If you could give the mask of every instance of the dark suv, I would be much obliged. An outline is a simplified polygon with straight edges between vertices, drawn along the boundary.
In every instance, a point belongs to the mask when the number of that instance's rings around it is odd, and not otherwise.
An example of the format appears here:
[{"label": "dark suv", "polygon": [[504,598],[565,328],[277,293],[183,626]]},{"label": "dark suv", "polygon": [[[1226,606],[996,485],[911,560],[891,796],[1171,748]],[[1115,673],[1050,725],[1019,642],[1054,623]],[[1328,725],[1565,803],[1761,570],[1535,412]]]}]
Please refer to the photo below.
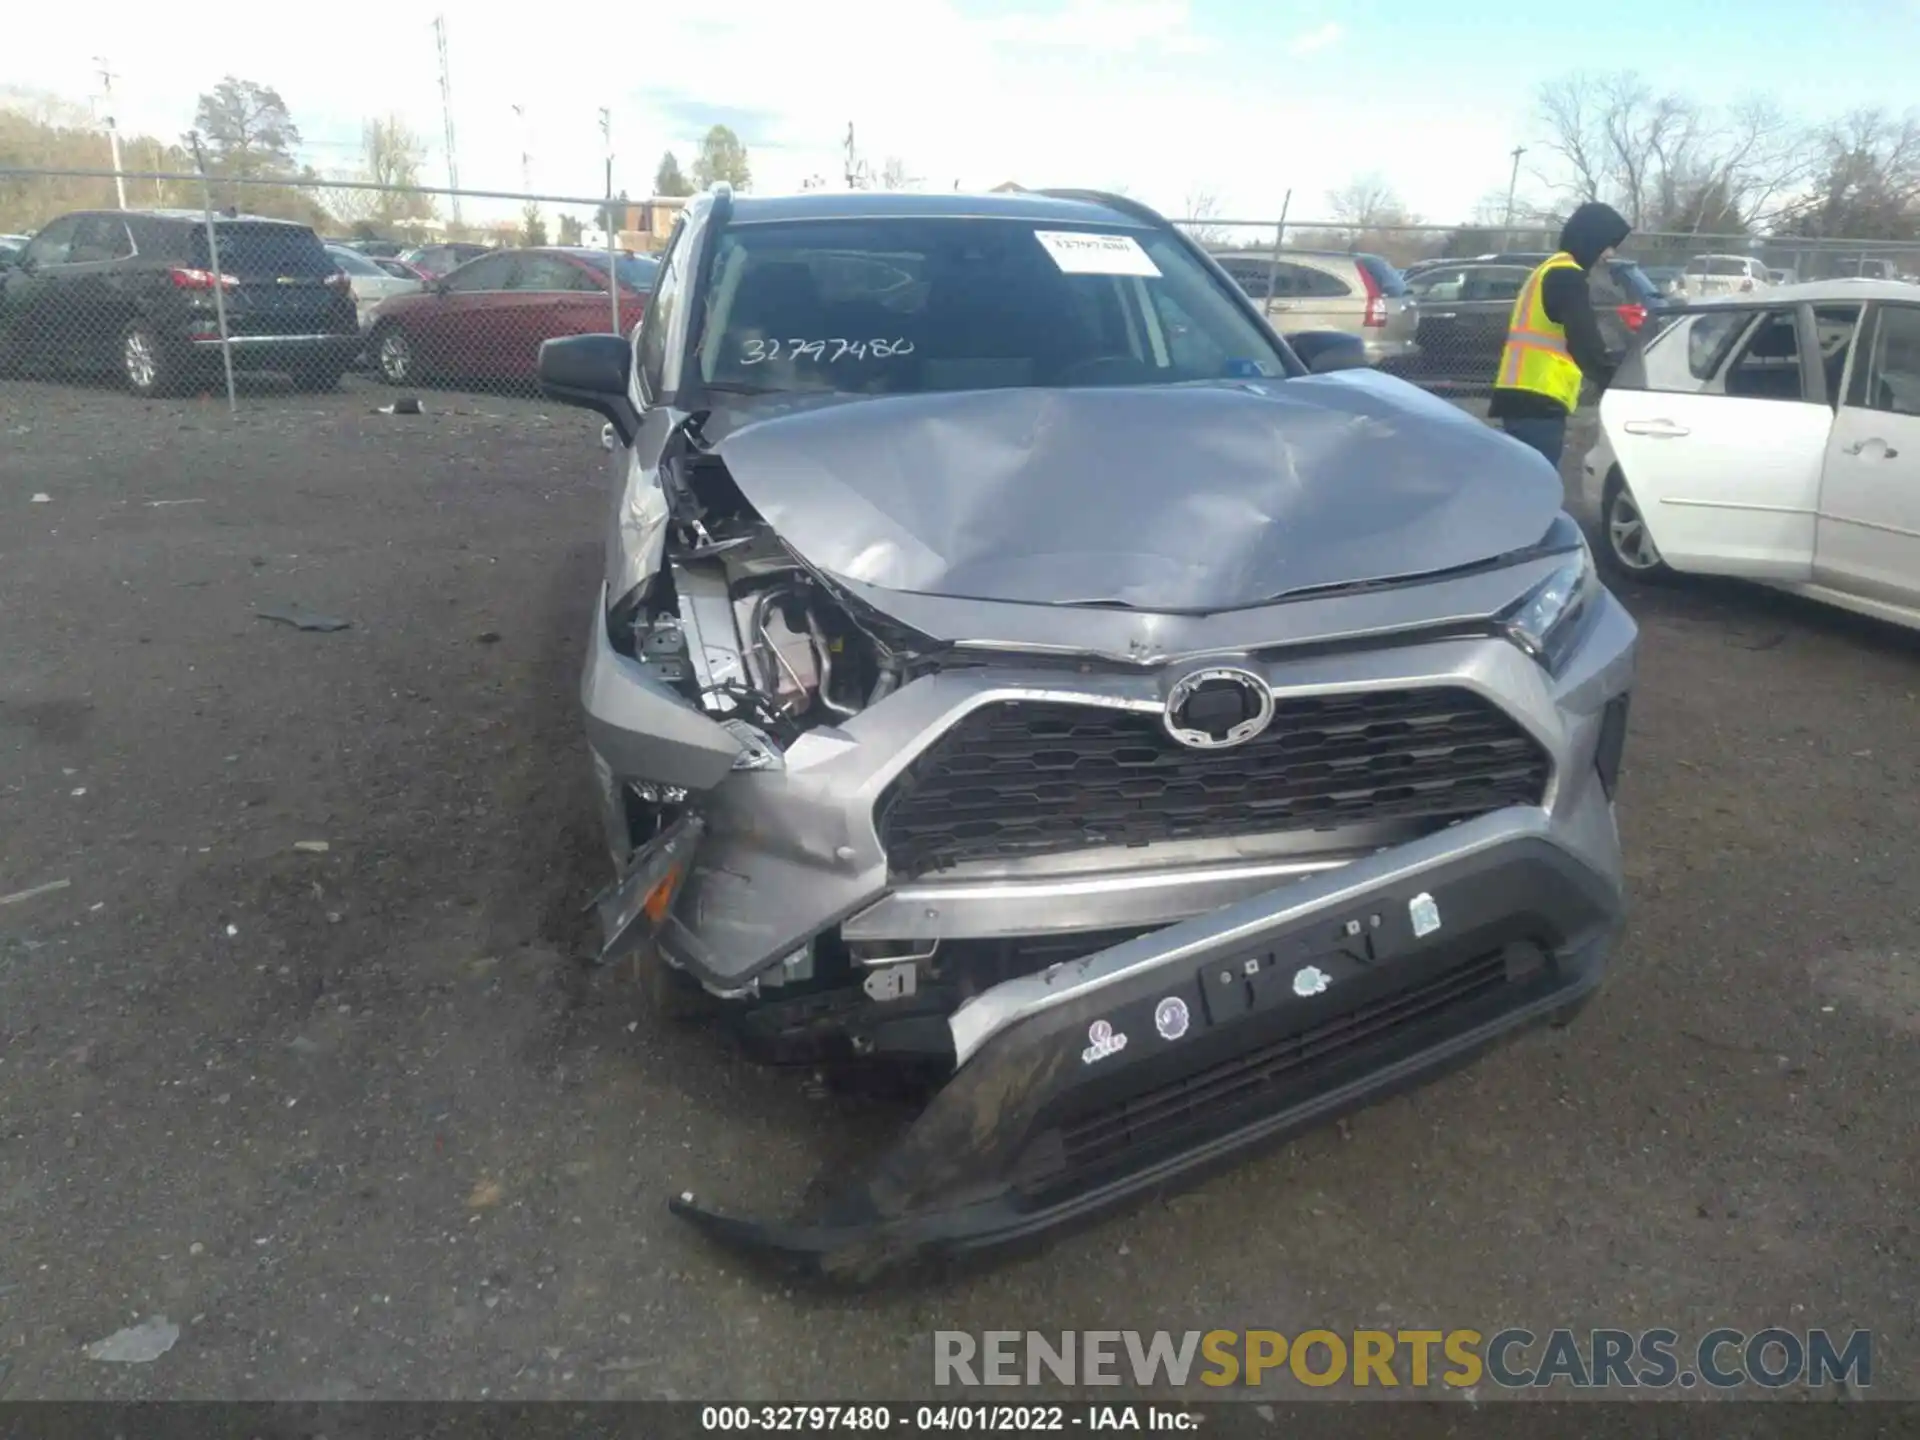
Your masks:
[{"label": "dark suv", "polygon": [[218,371],[221,346],[218,303],[224,306],[234,368],[286,372],[303,388],[329,389],[351,363],[361,343],[351,288],[311,227],[228,212],[214,217],[217,268],[210,252],[206,222],[197,211],[104,211],[67,214],[47,224],[0,278],[0,373],[16,370],[117,374],[137,395],[157,395]]}]

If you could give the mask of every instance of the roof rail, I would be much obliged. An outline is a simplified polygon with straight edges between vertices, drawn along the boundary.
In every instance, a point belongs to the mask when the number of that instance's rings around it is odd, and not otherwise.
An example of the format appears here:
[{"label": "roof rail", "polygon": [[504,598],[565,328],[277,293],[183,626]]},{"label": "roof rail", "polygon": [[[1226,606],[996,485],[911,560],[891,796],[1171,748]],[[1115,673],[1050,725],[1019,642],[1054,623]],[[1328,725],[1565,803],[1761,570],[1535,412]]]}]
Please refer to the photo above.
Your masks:
[{"label": "roof rail", "polygon": [[709,222],[719,229],[724,228],[730,218],[735,191],[729,182],[723,180],[714,182],[709,188],[708,192],[712,202],[709,212]]},{"label": "roof rail", "polygon": [[1097,190],[1066,188],[1062,189],[1043,189],[1031,192],[1052,198],[1102,204],[1159,228],[1178,229],[1171,221],[1144,203],[1125,196]]}]

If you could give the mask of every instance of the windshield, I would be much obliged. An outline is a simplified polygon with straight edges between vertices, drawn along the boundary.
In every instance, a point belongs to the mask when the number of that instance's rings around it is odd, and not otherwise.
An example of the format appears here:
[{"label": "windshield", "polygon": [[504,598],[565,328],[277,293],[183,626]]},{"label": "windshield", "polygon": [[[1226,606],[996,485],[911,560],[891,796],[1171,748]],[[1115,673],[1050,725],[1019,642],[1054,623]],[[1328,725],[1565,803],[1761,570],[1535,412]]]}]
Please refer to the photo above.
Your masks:
[{"label": "windshield", "polygon": [[714,388],[761,392],[908,393],[999,388],[1188,382],[1227,377],[1285,376],[1291,370],[1283,353],[1176,236],[1161,231],[1057,226],[972,217],[838,220],[736,226],[720,235],[696,352],[699,381]]},{"label": "windshield", "polygon": [[[650,258],[621,253],[617,258],[616,272],[620,283],[630,289],[641,292],[650,292],[658,271],[658,262]],[[579,259],[603,277],[607,274],[607,261],[604,255],[580,254]]]}]

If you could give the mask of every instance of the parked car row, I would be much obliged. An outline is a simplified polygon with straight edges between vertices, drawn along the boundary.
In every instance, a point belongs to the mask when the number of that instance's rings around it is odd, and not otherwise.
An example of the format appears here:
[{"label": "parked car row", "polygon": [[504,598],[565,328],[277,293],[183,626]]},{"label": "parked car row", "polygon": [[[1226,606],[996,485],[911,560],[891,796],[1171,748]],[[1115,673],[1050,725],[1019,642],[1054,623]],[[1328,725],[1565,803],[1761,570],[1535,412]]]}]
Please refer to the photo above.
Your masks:
[{"label": "parked car row", "polygon": [[78,211],[54,219],[32,237],[9,237],[0,254],[0,373],[113,376],[136,394],[151,396],[211,380],[220,373],[223,327],[235,370],[285,373],[301,388],[328,389],[363,355],[395,385],[438,378],[522,383],[531,379],[540,342],[551,337],[613,330],[617,295],[619,328],[628,333],[644,312],[656,265],[650,258],[565,247],[502,250],[449,244],[398,256],[371,256],[358,247],[323,240],[306,224],[227,212],[214,217],[212,245],[202,211],[153,210]]}]

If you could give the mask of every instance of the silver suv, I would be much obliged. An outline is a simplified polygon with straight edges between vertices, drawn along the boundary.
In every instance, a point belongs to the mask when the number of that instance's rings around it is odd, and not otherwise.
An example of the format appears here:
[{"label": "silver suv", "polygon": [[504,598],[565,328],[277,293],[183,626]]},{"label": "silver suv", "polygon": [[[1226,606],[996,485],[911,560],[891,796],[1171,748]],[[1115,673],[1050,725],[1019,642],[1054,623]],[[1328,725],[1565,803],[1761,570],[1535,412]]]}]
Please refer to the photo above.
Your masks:
[{"label": "silver suv", "polygon": [[1135,202],[1080,191],[981,196],[862,193],[736,198],[721,188],[686,206],[636,341],[582,335],[542,345],[543,389],[612,423],[611,518],[580,693],[617,878],[601,898],[606,962],[635,959],[668,998],[705,1009],[774,1063],[896,1067],[939,1088],[872,1176],[794,1226],[740,1220],[684,1193],[673,1209],[721,1241],[854,1280],[917,1257],[990,1248],[1088,1214],[1458,1063],[1526,1023],[1568,1016],[1597,986],[1624,912],[1614,806],[1637,642],[1632,619],[1600,583],[1555,471],[1534,452],[1363,360],[1351,336],[1276,337],[1247,297],[1174,226]]},{"label": "silver suv", "polygon": [[1383,257],[1371,254],[1284,249],[1277,255],[1252,251],[1214,252],[1214,258],[1255,301],[1282,335],[1333,329],[1361,339],[1370,363],[1406,365],[1418,358],[1416,305],[1401,274]]}]

